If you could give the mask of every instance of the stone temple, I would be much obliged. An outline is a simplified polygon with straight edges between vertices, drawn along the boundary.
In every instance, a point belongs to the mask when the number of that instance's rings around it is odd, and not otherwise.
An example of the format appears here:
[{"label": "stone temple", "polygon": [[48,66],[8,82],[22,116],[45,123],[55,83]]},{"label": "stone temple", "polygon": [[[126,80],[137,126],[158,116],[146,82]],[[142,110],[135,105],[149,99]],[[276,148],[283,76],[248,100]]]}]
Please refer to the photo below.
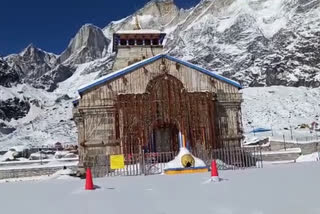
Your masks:
[{"label": "stone temple", "polygon": [[105,159],[98,158],[111,154],[138,154],[142,152],[163,152],[179,150],[179,133],[183,134],[188,150],[198,153],[202,151],[241,145],[242,136],[241,109],[242,96],[238,89],[242,88],[240,84],[201,67],[163,53],[163,47],[166,34],[156,30],[138,29],[116,32],[113,36],[113,51],[117,53],[112,72],[84,86],[78,90],[80,98],[74,102],[74,117],[78,130],[78,140],[80,152],[80,167],[91,167],[95,176],[105,176],[103,169],[107,167]]}]

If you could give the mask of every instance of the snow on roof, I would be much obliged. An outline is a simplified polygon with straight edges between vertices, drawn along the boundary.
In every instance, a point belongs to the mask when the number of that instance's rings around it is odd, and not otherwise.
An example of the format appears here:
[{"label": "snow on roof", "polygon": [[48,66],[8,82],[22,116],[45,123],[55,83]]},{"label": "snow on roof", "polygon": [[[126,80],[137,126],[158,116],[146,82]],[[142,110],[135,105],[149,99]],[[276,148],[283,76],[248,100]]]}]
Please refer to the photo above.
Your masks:
[{"label": "snow on roof", "polygon": [[87,91],[95,87],[105,83],[113,80],[146,65],[154,62],[158,60],[158,59],[165,58],[172,61],[176,62],[185,66],[193,69],[217,79],[232,85],[242,90],[242,86],[237,82],[224,77],[213,72],[202,68],[191,63],[183,61],[167,55],[161,54],[155,56],[141,61],[131,65],[118,71],[112,72],[88,84],[84,85],[78,89],[79,94],[82,94]]},{"label": "snow on roof", "polygon": [[99,78],[93,82],[86,84],[82,86],[78,89],[79,94],[81,94],[90,89],[94,87],[105,83],[123,75],[136,69],[142,66],[153,62],[162,57],[161,53],[160,55],[157,55],[151,58],[149,58],[133,64],[129,66],[114,72],[112,72],[106,75]]},{"label": "snow on roof", "polygon": [[181,64],[187,67],[191,68],[200,72],[208,75],[222,81],[232,85],[240,89],[244,88],[237,82],[223,76],[217,74],[212,71],[205,69],[191,63],[184,61],[181,60],[167,55],[164,56],[164,57],[170,60]]},{"label": "snow on roof", "polygon": [[158,30],[148,29],[142,29],[138,30],[121,30],[116,32],[116,34],[161,34],[162,32]]}]

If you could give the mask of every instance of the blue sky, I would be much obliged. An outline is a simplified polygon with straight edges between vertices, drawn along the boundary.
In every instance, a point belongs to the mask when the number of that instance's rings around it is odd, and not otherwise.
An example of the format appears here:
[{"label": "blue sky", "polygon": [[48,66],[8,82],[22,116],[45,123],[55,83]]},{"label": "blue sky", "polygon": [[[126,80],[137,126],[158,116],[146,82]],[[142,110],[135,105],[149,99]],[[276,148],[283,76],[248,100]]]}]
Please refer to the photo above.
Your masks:
[{"label": "blue sky", "polygon": [[[66,48],[70,40],[84,23],[91,23],[100,27],[105,27],[111,21],[118,20],[127,16],[144,6],[149,0],[118,0],[114,1],[108,0],[22,0],[1,0],[0,9],[0,56],[5,56],[11,53],[17,53],[24,49],[28,44],[33,43],[34,45],[47,51],[59,54]],[[179,7],[185,8],[189,8],[197,4],[201,0],[174,0]]]}]

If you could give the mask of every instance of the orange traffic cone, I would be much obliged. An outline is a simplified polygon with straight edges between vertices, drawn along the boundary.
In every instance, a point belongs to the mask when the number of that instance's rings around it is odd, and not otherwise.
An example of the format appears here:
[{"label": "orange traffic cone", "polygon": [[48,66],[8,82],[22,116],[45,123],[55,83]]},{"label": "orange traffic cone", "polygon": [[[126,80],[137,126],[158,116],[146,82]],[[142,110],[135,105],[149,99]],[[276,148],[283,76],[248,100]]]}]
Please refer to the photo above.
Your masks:
[{"label": "orange traffic cone", "polygon": [[92,176],[90,168],[87,168],[86,175],[86,181],[85,190],[94,190],[93,179],[92,181]]},{"label": "orange traffic cone", "polygon": [[216,160],[212,160],[211,165],[211,181],[218,182],[220,179],[219,178],[216,162]]}]

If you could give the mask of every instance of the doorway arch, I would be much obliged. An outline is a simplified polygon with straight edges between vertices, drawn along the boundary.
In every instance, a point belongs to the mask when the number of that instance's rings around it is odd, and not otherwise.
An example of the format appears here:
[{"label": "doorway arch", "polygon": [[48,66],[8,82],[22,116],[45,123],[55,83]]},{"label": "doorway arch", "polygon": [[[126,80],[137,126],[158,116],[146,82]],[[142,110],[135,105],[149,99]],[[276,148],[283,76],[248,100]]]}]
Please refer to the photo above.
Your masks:
[{"label": "doorway arch", "polygon": [[[125,147],[130,148],[132,144],[140,143],[145,152],[155,152],[178,151],[179,147],[178,135],[180,131],[184,136],[188,145],[191,150],[196,150],[199,143],[207,149],[213,148],[216,144],[215,129],[214,125],[215,113],[214,94],[207,92],[187,92],[182,82],[177,78],[168,74],[162,74],[149,81],[143,94],[124,94],[118,95],[117,108],[119,112],[119,136],[124,138],[131,139],[126,143]],[[138,142],[132,142],[137,139],[142,139]],[[137,136],[128,137],[132,133]],[[129,149],[131,152],[137,149]],[[134,132],[130,131],[133,127]]]}]

